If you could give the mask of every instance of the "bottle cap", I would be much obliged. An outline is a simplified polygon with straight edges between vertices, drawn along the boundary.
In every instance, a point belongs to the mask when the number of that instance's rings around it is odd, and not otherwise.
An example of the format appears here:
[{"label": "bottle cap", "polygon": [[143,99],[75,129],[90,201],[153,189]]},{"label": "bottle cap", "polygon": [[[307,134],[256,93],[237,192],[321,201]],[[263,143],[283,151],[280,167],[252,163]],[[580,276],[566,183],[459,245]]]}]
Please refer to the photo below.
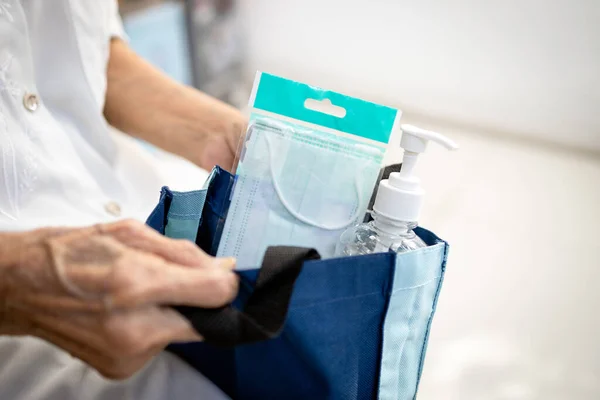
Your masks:
[{"label": "bottle cap", "polygon": [[404,153],[401,171],[390,174],[389,178],[380,182],[373,209],[378,214],[395,221],[417,222],[419,219],[424,191],[420,185],[420,180],[414,174],[414,170],[419,154],[425,152],[428,141],[435,141],[449,150],[455,150],[459,148],[455,142],[438,133],[426,130],[410,125],[401,125],[402,135],[400,146],[404,149]]}]

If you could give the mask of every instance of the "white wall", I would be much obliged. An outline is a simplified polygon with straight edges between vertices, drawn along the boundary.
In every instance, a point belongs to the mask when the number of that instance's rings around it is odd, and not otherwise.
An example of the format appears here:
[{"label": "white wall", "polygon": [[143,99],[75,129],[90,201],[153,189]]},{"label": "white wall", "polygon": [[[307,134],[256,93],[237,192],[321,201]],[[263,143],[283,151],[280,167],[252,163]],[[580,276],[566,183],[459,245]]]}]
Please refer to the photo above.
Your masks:
[{"label": "white wall", "polygon": [[249,76],[257,69],[276,73],[401,107],[407,117],[418,116],[475,128],[478,132],[499,133],[539,138],[556,143],[568,143],[587,150],[593,149],[600,154],[600,0],[470,0],[440,1],[372,0],[242,0],[243,19],[248,28]]}]

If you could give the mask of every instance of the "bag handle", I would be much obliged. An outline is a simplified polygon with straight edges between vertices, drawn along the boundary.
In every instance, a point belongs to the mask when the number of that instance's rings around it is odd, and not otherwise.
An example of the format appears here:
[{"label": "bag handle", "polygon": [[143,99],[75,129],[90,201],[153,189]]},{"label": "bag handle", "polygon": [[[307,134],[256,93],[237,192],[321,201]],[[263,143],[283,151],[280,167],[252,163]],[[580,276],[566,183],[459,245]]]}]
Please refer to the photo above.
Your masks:
[{"label": "bag handle", "polygon": [[241,311],[231,305],[215,309],[208,309],[185,306],[179,306],[173,307],[190,321],[195,330],[204,337],[206,343],[219,346],[230,347],[274,338],[280,334],[284,326],[295,282],[301,272],[304,261],[321,259],[317,250],[298,247],[278,246],[268,248],[266,252],[252,293]]}]

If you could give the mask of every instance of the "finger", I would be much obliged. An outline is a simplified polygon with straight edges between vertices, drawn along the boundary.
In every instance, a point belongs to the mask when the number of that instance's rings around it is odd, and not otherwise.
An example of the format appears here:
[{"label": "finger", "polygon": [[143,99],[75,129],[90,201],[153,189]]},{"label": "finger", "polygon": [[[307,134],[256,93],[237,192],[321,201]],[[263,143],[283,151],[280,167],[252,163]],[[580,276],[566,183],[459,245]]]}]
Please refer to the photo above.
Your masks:
[{"label": "finger", "polygon": [[95,350],[86,343],[73,338],[69,335],[65,335],[59,332],[48,330],[41,326],[39,326],[32,330],[30,334],[36,337],[51,343],[68,353],[72,356],[79,359],[105,375],[102,370],[108,371],[109,367],[114,365],[114,362],[104,354]]},{"label": "finger", "polygon": [[[132,257],[130,268],[119,269],[119,274],[114,277],[116,290],[112,291],[108,300],[111,307],[122,308],[135,308],[147,305],[159,304],[166,305],[185,305],[212,308],[219,307],[230,303],[237,294],[238,286],[238,277],[231,271],[224,268],[195,269],[178,266],[153,257],[146,257],[143,264],[139,263],[139,257]],[[126,266],[126,260],[122,260]]]},{"label": "finger", "polygon": [[202,337],[196,333],[190,323],[172,308],[146,307],[146,308],[102,315],[95,313],[61,314],[33,313],[28,317],[32,325],[46,332],[51,332],[78,343],[80,347],[84,345],[103,355],[108,358],[117,358],[121,357],[134,358],[147,354],[155,349],[162,349],[172,342],[194,342],[201,341]]},{"label": "finger", "polygon": [[103,225],[98,225],[98,229],[104,234],[110,235],[122,243],[132,248],[152,253],[170,262],[182,265],[196,267],[218,267],[214,258],[208,255],[192,242],[185,240],[179,240],[169,239],[139,222],[132,220],[125,220],[114,223]]},{"label": "finger", "polygon": [[15,309],[48,310],[59,313],[76,312],[103,312],[107,309],[104,299],[92,300],[62,295],[25,292],[15,292],[7,302],[7,306]]},{"label": "finger", "polygon": [[[138,252],[124,255],[116,264],[108,268],[91,267],[71,268],[62,280],[70,282],[70,287],[77,287],[79,292],[85,292],[85,296],[72,297],[72,292],[63,290],[59,293],[17,292],[12,296],[13,302],[39,306],[43,309],[55,309],[67,311],[101,311],[115,307],[137,307],[150,304],[166,304],[161,301],[187,301],[184,299],[192,298],[194,303],[199,302],[207,306],[219,306],[230,301],[237,292],[237,277],[232,273],[236,261],[230,258],[216,259],[217,269],[193,269],[169,263],[152,255]],[[128,304],[119,300],[127,298],[134,299],[137,295],[141,299],[134,301]],[[196,291],[202,289],[202,294]],[[178,290],[188,290],[183,293]],[[168,303],[172,305],[180,303]]]},{"label": "finger", "polygon": [[192,323],[171,307],[159,307],[158,310],[160,310],[162,322],[165,326],[170,326],[169,330],[162,333],[157,333],[155,341],[159,344],[164,343],[187,342],[200,342],[205,339],[195,330],[191,324]]},{"label": "finger", "polygon": [[51,343],[65,351],[74,357],[82,361],[96,370],[106,378],[116,380],[122,380],[130,377],[143,368],[154,356],[162,351],[162,348],[154,348],[145,354],[134,357],[123,357],[115,358],[107,356],[101,352],[95,350],[91,347],[78,341],[74,341],[70,338],[55,332],[42,330],[38,330],[34,336]]},{"label": "finger", "polygon": [[134,308],[142,305],[190,303],[194,305],[213,307],[221,306],[231,300],[237,287],[237,281],[231,270],[235,264],[235,259],[210,259],[218,268],[189,268],[167,262],[163,259],[150,253],[129,249],[109,235],[84,236],[78,235],[68,235],[49,240],[47,245],[53,261],[54,277],[61,285],[45,285],[39,289],[13,293],[13,298],[20,300],[23,304],[37,305],[46,310],[50,307],[56,307],[63,310],[92,310],[117,308]]}]

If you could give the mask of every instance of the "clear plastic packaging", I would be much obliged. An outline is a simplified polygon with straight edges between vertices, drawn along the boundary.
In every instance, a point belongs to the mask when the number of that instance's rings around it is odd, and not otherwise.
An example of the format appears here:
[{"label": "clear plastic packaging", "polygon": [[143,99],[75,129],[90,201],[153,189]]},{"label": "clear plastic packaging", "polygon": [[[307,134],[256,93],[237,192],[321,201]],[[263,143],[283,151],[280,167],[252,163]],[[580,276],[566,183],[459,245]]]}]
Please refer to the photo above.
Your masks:
[{"label": "clear plastic packaging", "polygon": [[239,269],[252,268],[259,265],[267,246],[282,245],[314,247],[325,257],[333,256],[338,239],[343,230],[363,219],[374,187],[379,175],[387,146],[395,121],[400,114],[397,110],[271,75],[258,73],[250,103],[251,111],[248,130],[240,146],[234,186],[230,206],[217,255],[237,257]]}]

